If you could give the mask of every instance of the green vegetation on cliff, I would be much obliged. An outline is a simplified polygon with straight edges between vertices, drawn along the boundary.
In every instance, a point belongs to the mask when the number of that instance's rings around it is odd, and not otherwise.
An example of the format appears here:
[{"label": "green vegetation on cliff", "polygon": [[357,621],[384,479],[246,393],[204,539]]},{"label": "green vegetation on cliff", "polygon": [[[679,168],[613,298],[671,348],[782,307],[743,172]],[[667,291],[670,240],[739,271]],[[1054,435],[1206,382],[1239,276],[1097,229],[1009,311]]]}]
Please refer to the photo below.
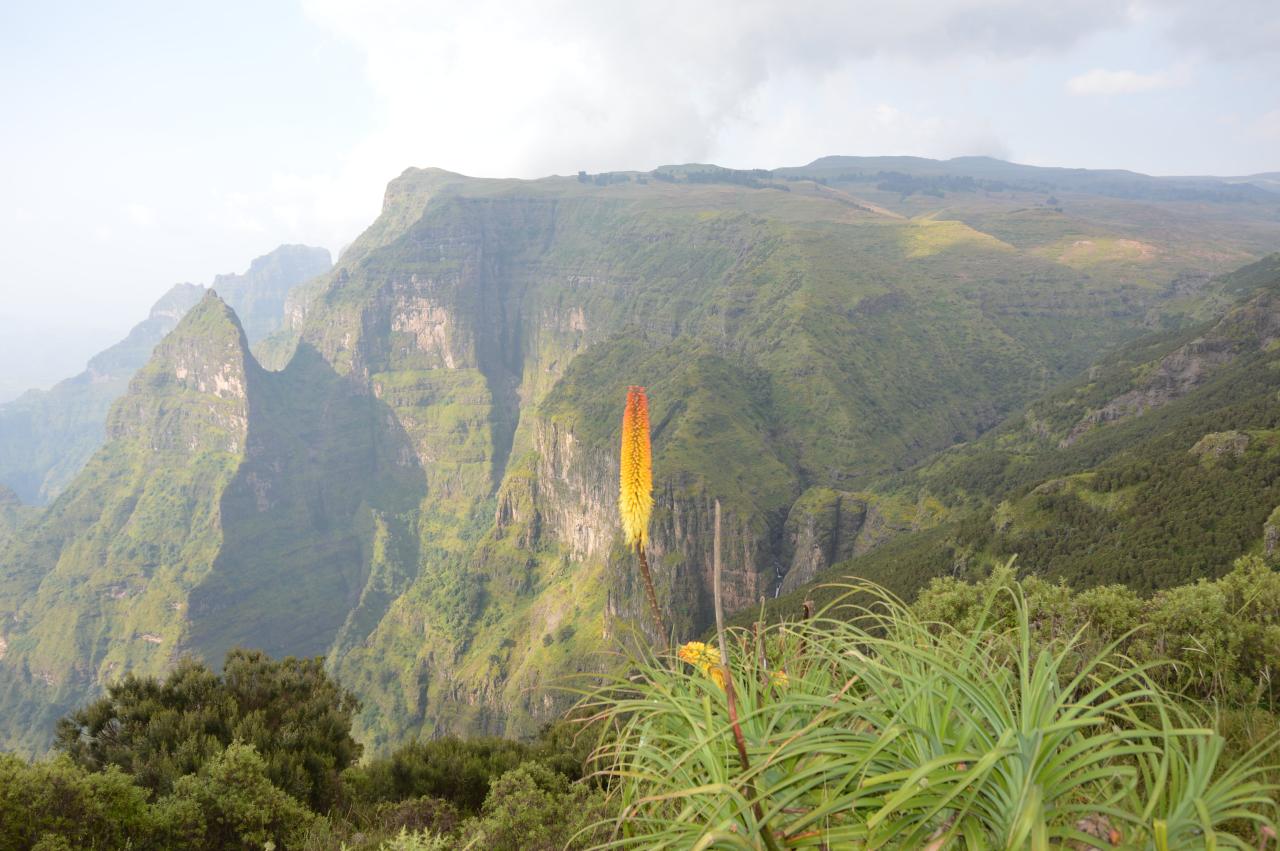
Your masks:
[{"label": "green vegetation on cliff", "polygon": [[[969,521],[1004,501],[943,480],[958,442],[985,447],[989,429],[1090,365],[1102,351],[1156,329],[1216,318],[1239,292],[1212,275],[1261,255],[1280,226],[1237,200],[1168,201],[1062,191],[1062,214],[1037,187],[904,193],[816,172],[762,174],[687,167],[603,179],[477,180],[432,169],[408,171],[389,185],[382,215],[329,271],[289,296],[286,326],[258,349],[276,372],[261,368],[227,308],[207,298],[161,345],[113,409],[108,441],[55,502],[0,549],[0,741],[33,752],[46,745],[50,718],[95,697],[125,673],[160,674],[187,652],[210,662],[241,643],[278,655],[325,656],[327,668],[361,697],[354,734],[377,754],[418,736],[475,733],[528,736],[569,707],[564,678],[602,671],[611,640],[645,626],[639,586],[616,530],[617,416],[626,385],[645,382],[652,398],[657,484],[652,559],[658,595],[682,639],[710,625],[710,515],[716,498],[725,506],[726,608],[741,612],[852,555],[862,560],[930,533],[944,542],[947,569],[972,552],[993,560],[1026,544],[1055,576],[1081,574],[1084,557],[1037,538],[1044,497],[1083,505],[1070,522],[1099,535],[1092,513],[1126,510],[1124,478],[1071,479],[1053,494],[1012,493],[1007,542],[979,540]],[[1232,507],[1202,548],[1167,577],[1222,572],[1256,518]],[[1212,438],[1179,475],[1213,480],[1222,504],[1238,437]],[[1236,426],[1207,427],[1192,440],[1229,429],[1245,433],[1263,489],[1275,426],[1242,413]],[[1090,464],[1051,470],[1057,479],[1089,471],[1103,457],[1088,454],[1130,425],[1111,421],[1082,433],[1065,452]],[[938,573],[933,549],[928,571],[913,561],[892,572],[922,580]],[[1241,352],[1222,376],[1267,353]],[[1117,562],[1140,542],[1116,538]],[[1158,574],[1147,554],[1130,575]]]},{"label": "green vegetation on cliff", "polygon": [[[1275,341],[1280,335],[1280,256],[1273,256],[1220,279],[1218,288],[1236,299],[1218,319],[1184,330],[1141,339],[1100,360],[1081,377],[1035,402],[981,439],[943,452],[913,470],[879,481],[871,488],[909,500],[926,495],[946,506],[940,526],[910,535],[889,548],[830,568],[826,576],[862,574],[910,595],[938,575],[975,576],[1016,554],[1024,568],[1083,587],[1120,582],[1143,592],[1226,573],[1237,557],[1251,553],[1274,559],[1280,535],[1272,516],[1280,501],[1280,363]],[[795,609],[808,591],[803,589],[777,603],[779,610]]]}]

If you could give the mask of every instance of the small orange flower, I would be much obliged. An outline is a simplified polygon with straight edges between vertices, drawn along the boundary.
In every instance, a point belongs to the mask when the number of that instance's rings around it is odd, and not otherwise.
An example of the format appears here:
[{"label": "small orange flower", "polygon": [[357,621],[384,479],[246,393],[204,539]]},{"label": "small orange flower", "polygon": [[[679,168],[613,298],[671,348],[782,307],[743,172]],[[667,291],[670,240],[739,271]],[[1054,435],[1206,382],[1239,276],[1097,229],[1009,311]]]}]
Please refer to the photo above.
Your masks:
[{"label": "small orange flower", "polygon": [[713,680],[722,690],[725,686],[724,672],[719,651],[715,648],[701,642],[691,641],[681,646],[677,652],[677,656],[683,661],[692,665]]},{"label": "small orange flower", "polygon": [[777,670],[770,672],[771,684],[780,688],[785,689],[789,684],[789,677],[785,670]]},{"label": "small orange flower", "polygon": [[627,547],[644,547],[653,503],[652,490],[652,467],[648,405],[645,387],[630,386],[628,392],[622,427],[619,509]]}]

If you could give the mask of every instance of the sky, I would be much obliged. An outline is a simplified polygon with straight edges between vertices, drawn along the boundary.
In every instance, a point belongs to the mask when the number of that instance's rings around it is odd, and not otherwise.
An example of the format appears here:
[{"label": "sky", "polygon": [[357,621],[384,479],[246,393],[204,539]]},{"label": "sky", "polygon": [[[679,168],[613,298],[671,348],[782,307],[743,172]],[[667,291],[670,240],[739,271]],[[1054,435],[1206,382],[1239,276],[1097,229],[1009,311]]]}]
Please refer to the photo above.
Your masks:
[{"label": "sky", "polygon": [[0,400],[79,372],[90,356],[121,337],[173,282],[206,283],[287,241],[321,245],[336,254],[377,216],[385,183],[409,166],[436,166],[472,175],[530,177],[705,161],[742,169],[803,164],[823,155],[994,156],[1030,164],[1131,169],[1147,173],[1238,175],[1280,170],[1280,6],[1276,0],[893,0],[769,0],[586,0],[414,2],[403,0],[184,3],[116,2],[0,3]]}]

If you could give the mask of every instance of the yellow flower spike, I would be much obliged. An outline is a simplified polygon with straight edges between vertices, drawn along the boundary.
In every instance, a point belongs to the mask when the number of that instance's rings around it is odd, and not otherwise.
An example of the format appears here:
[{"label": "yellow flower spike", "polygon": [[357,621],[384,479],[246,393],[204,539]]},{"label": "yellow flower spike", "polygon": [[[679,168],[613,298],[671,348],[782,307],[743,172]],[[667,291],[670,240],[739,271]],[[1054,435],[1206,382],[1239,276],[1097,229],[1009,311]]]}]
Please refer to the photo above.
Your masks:
[{"label": "yellow flower spike", "polygon": [[692,641],[684,644],[677,651],[678,658],[700,670],[703,674],[711,678],[722,690],[725,686],[724,671],[722,665],[719,650],[702,642]]},{"label": "yellow flower spike", "polygon": [[784,670],[775,670],[770,673],[771,684],[784,689],[789,685],[789,676]]},{"label": "yellow flower spike", "polygon": [[626,543],[629,548],[643,547],[647,540],[647,532],[653,503],[652,490],[652,466],[648,404],[645,387],[630,386],[623,417],[620,465],[620,490],[619,507]]}]

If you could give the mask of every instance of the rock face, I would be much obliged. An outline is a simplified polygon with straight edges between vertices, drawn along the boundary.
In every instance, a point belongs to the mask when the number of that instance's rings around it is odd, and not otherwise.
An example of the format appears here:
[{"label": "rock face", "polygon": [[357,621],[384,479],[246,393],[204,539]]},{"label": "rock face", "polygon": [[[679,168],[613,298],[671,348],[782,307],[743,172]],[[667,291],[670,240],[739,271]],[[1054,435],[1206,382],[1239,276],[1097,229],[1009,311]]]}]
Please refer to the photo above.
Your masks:
[{"label": "rock face", "polygon": [[788,593],[814,580],[818,574],[837,564],[868,552],[892,536],[911,530],[911,523],[887,515],[874,495],[844,492],[817,486],[806,491],[791,507],[785,526],[783,562],[787,567],[778,589],[780,593]]},{"label": "rock face", "polygon": [[1269,515],[1264,527],[1263,536],[1264,554],[1269,557],[1275,556],[1280,548],[1280,506]]},{"label": "rock face", "polygon": [[[0,482],[14,489],[28,503],[45,504],[58,495],[103,442],[106,417],[112,403],[124,394],[134,373],[148,361],[154,348],[204,295],[206,287],[187,283],[176,285],[154,304],[147,319],[135,326],[125,339],[91,358],[84,373],[61,382],[47,392],[31,390],[15,401],[0,406]],[[249,343],[255,343],[280,327],[284,320],[284,301],[289,291],[301,282],[327,271],[332,266],[327,249],[288,244],[254,260],[243,275],[218,275],[213,284],[243,320]]]},{"label": "rock face", "polygon": [[868,504],[848,494],[825,488],[814,488],[805,492],[791,508],[786,522],[784,560],[788,566],[780,588],[786,593],[812,580],[817,573],[855,554],[857,537],[867,518]]},{"label": "rock face", "polygon": [[1231,311],[1204,334],[1164,356],[1136,385],[1084,416],[1061,441],[1061,448],[1069,447],[1096,426],[1137,416],[1181,398],[1203,384],[1209,377],[1247,352],[1268,351],[1280,337],[1280,295],[1266,292]]},{"label": "rock face", "polygon": [[325,273],[332,267],[332,259],[327,249],[296,244],[280,246],[270,253],[254,259],[246,272],[239,274],[222,274],[215,276],[211,286],[237,313],[250,343],[254,344],[280,329],[284,325],[286,300],[295,286]]},{"label": "rock face", "polygon": [[[651,553],[658,595],[678,638],[695,637],[712,622],[712,527],[716,500],[723,506],[725,609],[743,610],[911,524],[910,509],[889,508],[857,487],[986,428],[1052,377],[1080,369],[1101,341],[1145,319],[1143,288],[1104,293],[1074,272],[981,238],[911,254],[910,223],[812,184],[740,185],[471,180],[437,170],[409,170],[389,186],[383,213],[331,270],[288,295],[284,327],[259,349],[278,371],[263,368],[229,305],[208,293],[154,352],[107,419],[108,440],[48,511],[0,550],[0,630],[9,644],[0,666],[0,744],[39,747],[53,717],[126,671],[158,672],[184,651],[212,661],[237,643],[280,654],[325,655],[330,669],[363,699],[358,731],[375,750],[413,736],[453,732],[530,733],[574,699],[565,678],[599,670],[614,642],[653,639],[632,553],[625,551],[617,525],[617,451],[622,400],[629,383],[649,387],[656,478]],[[1078,332],[1062,335],[1058,315],[1070,315]]]},{"label": "rock face", "polygon": [[1189,451],[1205,460],[1213,460],[1227,457],[1238,458],[1249,448],[1252,439],[1248,433],[1233,430],[1208,434],[1201,438]]}]

